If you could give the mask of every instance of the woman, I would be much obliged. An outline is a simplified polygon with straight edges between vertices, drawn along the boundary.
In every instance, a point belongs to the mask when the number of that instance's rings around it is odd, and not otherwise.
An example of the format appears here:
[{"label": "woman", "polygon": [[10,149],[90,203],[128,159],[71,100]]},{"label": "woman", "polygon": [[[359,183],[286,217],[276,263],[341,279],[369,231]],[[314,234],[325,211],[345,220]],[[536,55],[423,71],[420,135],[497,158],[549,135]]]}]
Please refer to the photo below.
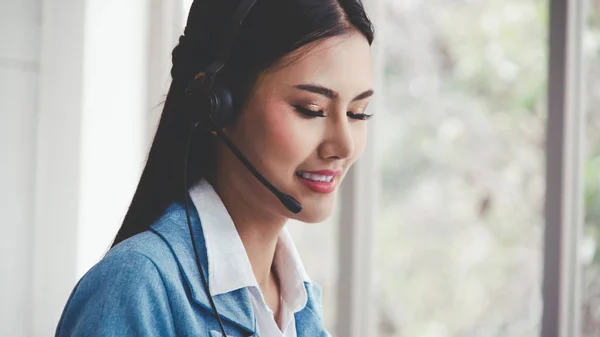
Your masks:
[{"label": "woman", "polygon": [[[305,222],[320,222],[330,215],[338,186],[365,146],[367,127],[365,110],[372,92],[370,45],[373,39],[372,27],[359,0],[199,0],[192,4],[184,34],[173,52],[172,82],[145,168],[128,212],[109,253],[82,278],[73,291],[57,327],[56,336],[326,336],[321,311],[320,288],[308,278],[292,241],[284,226],[289,217]],[[216,108],[197,97],[206,97],[208,89],[223,94],[220,107]],[[279,190],[289,195],[293,206],[282,203],[275,194]],[[243,164],[245,160],[266,178],[262,182]],[[274,192],[265,187],[270,183],[277,188]],[[231,97],[230,109],[224,108]]]}]

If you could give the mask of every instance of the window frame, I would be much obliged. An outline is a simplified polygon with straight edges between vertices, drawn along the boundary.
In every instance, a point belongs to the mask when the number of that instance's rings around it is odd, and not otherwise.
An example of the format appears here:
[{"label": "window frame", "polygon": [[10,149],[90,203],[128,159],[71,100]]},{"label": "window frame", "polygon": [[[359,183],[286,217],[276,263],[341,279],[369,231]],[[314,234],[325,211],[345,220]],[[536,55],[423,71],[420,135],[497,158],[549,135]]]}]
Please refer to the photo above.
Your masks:
[{"label": "window frame", "polygon": [[581,280],[581,271],[578,252],[581,244],[584,203],[583,169],[585,138],[585,113],[582,87],[584,70],[582,54],[582,40],[586,11],[584,1],[552,0],[549,4],[550,13],[549,28],[548,71],[548,107],[546,153],[545,234],[543,284],[542,288],[543,306],[541,337],[573,337],[580,336]]}]

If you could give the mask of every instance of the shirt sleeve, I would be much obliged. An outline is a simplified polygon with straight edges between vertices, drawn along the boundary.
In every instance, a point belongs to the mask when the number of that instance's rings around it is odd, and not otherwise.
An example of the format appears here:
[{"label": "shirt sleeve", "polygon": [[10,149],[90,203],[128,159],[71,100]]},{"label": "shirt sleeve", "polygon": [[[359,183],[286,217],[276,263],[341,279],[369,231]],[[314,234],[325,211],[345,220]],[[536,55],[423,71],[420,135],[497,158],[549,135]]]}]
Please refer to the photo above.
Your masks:
[{"label": "shirt sleeve", "polygon": [[160,273],[153,261],[140,253],[132,251],[124,251],[106,257],[89,271],[79,282],[73,291],[65,307],[57,327],[56,336],[176,336],[167,291]]}]

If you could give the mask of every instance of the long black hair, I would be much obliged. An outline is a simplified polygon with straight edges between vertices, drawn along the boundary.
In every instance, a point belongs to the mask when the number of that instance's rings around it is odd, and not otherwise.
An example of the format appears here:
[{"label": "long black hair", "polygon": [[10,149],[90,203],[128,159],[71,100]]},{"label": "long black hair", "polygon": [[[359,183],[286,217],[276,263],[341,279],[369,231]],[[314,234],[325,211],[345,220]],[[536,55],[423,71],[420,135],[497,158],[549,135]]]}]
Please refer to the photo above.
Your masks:
[{"label": "long black hair", "polygon": [[[213,60],[212,51],[219,40],[220,33],[239,4],[241,0],[197,0],[192,3],[184,33],[172,53],[171,83],[156,134],[148,156],[147,161],[128,211],[112,245],[113,246],[134,235],[149,229],[172,202],[183,202],[185,187],[183,172],[186,144],[192,130],[185,114],[187,107],[184,92],[189,82]],[[373,27],[360,0],[258,0],[248,15],[237,37],[226,65],[219,74],[216,84],[225,85],[231,90],[234,101],[234,111],[241,111],[256,80],[261,73],[273,66],[285,56],[310,43],[354,31],[362,33],[371,45],[374,37]],[[213,174],[216,152],[215,138],[208,132],[194,132],[192,136],[188,168],[188,183],[192,184],[202,178],[207,178]]]}]

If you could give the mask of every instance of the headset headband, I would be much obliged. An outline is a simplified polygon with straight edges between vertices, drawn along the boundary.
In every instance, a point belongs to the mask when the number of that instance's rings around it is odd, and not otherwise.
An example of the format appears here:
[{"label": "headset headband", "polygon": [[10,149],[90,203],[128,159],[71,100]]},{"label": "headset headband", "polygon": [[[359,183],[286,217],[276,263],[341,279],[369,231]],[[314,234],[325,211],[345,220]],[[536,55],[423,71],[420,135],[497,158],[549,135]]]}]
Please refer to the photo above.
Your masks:
[{"label": "headset headband", "polygon": [[223,32],[214,54],[215,59],[223,63],[226,63],[232,48],[237,38],[240,29],[249,12],[256,2],[256,0],[243,0],[239,6]]},{"label": "headset headband", "polygon": [[223,67],[228,60],[232,48],[237,38],[239,30],[242,26],[245,19],[257,0],[243,0],[230,20],[220,38],[214,53],[215,60],[207,67],[205,74],[210,86],[212,86],[215,76]]}]

